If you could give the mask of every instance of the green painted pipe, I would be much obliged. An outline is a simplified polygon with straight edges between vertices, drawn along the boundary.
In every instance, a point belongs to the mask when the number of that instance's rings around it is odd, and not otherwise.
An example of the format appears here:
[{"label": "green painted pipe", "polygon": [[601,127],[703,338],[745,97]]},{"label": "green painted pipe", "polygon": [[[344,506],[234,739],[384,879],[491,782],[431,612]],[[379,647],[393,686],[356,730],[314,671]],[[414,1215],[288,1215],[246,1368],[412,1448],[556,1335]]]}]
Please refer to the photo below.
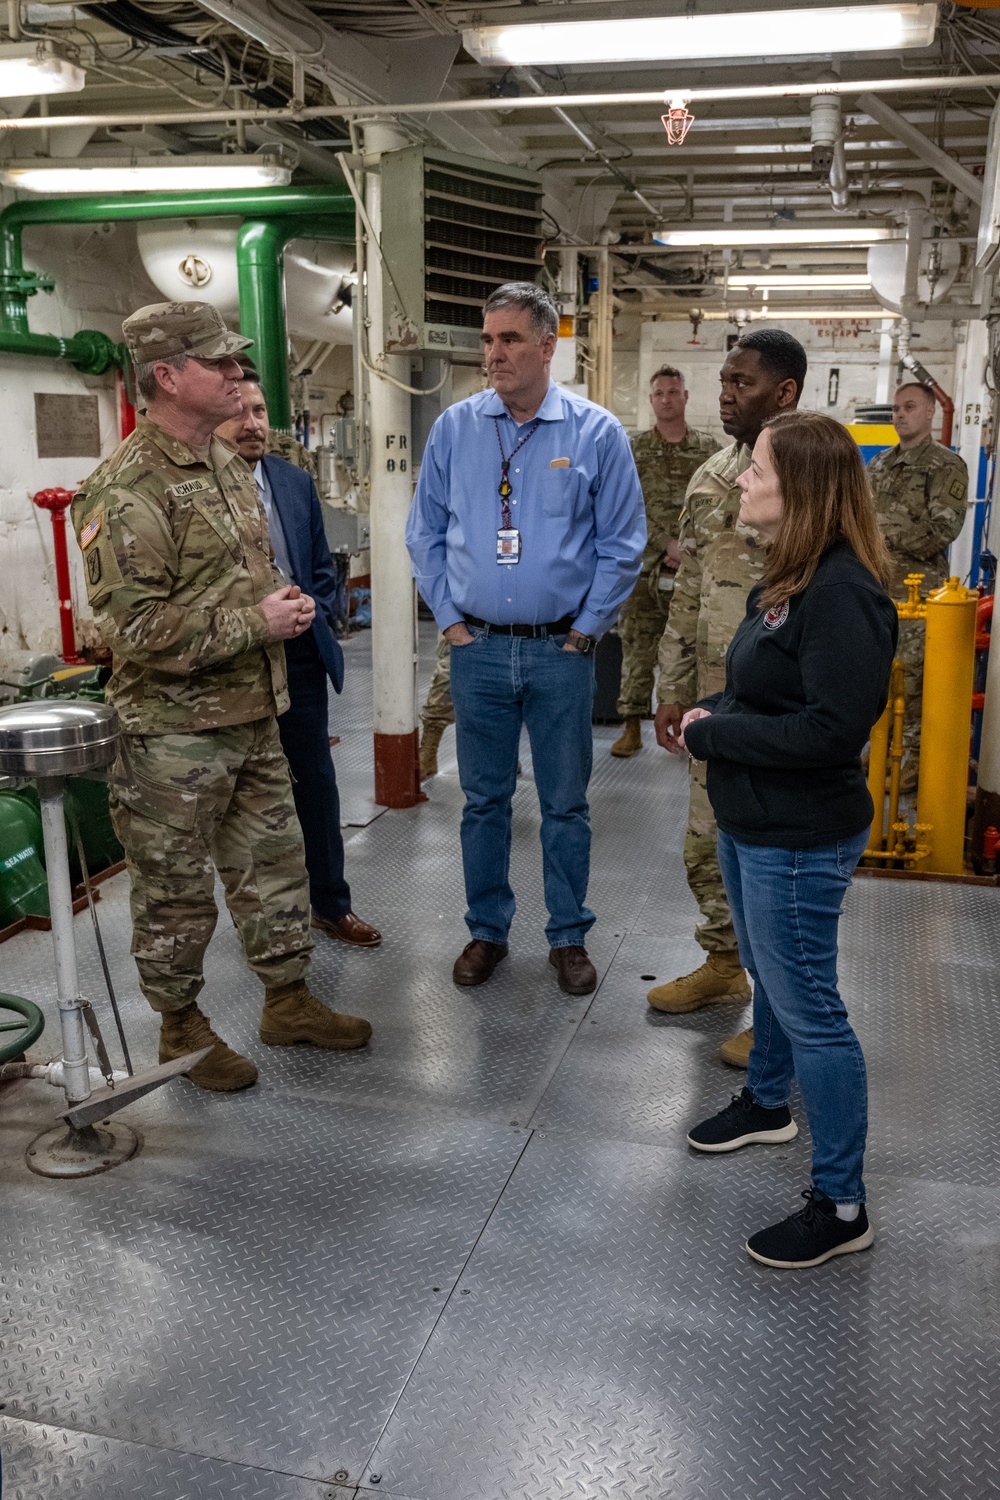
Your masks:
[{"label": "green painted pipe", "polygon": [[[39,289],[38,279],[23,270],[22,230],[29,225],[132,221],[158,218],[235,216],[274,219],[298,218],[299,234],[348,240],[353,238],[353,203],[348,190],[323,185],[220,192],[108,194],[79,197],[28,198],[9,205],[0,215],[0,352],[66,358],[87,373],[99,373],[124,360],[123,348],[98,331],[84,330],[69,340],[29,333],[26,299]],[[281,268],[282,243],[277,253],[277,276],[270,256],[266,270],[240,273],[242,310],[244,280],[255,283],[254,308],[257,359],[270,370],[281,360],[281,371],[271,398],[287,413],[287,377]],[[320,231],[319,219],[326,220],[329,233]],[[272,349],[276,342],[281,353],[276,357]],[[263,234],[258,241],[262,246],[269,236]]]},{"label": "green painted pipe", "polygon": [[275,428],[289,430],[291,419],[287,372],[288,368],[283,266],[283,252],[287,243],[297,237],[348,242],[354,239],[353,203],[351,215],[321,219],[270,218],[247,220],[237,233],[236,246],[239,286],[241,332],[254,340],[254,359],[268,403],[269,419]]}]

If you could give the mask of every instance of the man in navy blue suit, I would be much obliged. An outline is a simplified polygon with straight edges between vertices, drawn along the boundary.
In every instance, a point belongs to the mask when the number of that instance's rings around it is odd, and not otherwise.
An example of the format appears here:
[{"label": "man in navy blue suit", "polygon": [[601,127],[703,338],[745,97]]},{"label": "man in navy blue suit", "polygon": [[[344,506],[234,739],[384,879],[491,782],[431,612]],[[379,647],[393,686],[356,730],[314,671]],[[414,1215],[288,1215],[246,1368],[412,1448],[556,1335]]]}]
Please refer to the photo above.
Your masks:
[{"label": "man in navy blue suit", "polygon": [[282,744],[292,774],[294,801],[302,829],[314,926],[353,946],[374,947],[382,941],[378,930],[352,913],[350,888],[345,878],[339,796],[329,744],[328,679],[339,694],[344,680],[344,656],[334,630],[336,577],[324,530],[320,503],[312,476],[285,459],[267,452],[269,427],[265,395],[251,371],[242,378],[243,414],[219,426],[216,435],[237,449],[254,474],[267,521],[276,564],[284,576],[316,601],[316,614],[311,628],[285,646],[291,708],[277,720]]}]

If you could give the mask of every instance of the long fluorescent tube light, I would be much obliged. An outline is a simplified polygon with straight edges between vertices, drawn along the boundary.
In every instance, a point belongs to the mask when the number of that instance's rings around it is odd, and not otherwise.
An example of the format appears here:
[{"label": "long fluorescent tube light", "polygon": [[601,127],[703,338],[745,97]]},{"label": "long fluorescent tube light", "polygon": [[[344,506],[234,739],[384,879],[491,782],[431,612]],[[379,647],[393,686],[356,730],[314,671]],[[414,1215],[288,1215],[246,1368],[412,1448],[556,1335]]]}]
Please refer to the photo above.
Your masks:
[{"label": "long fluorescent tube light", "polygon": [[843,289],[868,290],[872,284],[868,274],[835,273],[831,274],[757,273],[730,273],[727,285],[732,288],[768,290],[824,290]]},{"label": "long fluorescent tube light", "polygon": [[735,246],[740,247],[814,245],[865,245],[901,237],[896,229],[859,225],[852,227],[783,228],[719,227],[692,228],[654,231],[652,238],[656,243],[676,248],[696,248],[712,246]]},{"label": "long fluorescent tube light", "polygon": [[285,186],[291,181],[292,163],[279,152],[257,155],[193,155],[165,159],[161,157],[142,160],[79,159],[73,164],[52,165],[35,161],[9,162],[0,165],[0,180],[4,185],[38,193],[122,192],[155,190],[170,191],[210,190],[247,187]]},{"label": "long fluorescent tube light", "polygon": [[77,92],[85,87],[85,73],[78,65],[71,61],[48,41],[0,44],[0,97],[24,97],[44,94]]},{"label": "long fluorescent tube light", "polygon": [[882,52],[930,45],[936,32],[937,6],[931,3],[820,6],[776,11],[745,10],[731,13],[481,27],[463,31],[463,48],[480,63],[523,66],[752,57]]}]

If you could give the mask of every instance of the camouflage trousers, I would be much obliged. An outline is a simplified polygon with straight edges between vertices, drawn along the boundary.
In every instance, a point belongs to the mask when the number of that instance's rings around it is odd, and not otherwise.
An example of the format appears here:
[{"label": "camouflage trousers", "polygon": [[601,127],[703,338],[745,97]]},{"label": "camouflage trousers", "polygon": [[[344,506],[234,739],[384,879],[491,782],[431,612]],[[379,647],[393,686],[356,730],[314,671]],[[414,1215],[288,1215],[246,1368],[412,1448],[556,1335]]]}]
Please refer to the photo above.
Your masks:
[{"label": "camouflage trousers", "polygon": [[438,638],[435,670],[421,714],[422,723],[425,729],[432,724],[439,724],[442,730],[456,721],[450,686],[450,644],[442,632]]},{"label": "camouflage trousers", "polygon": [[654,674],[659,644],[668,618],[670,592],[663,592],[662,603],[651,595],[649,574],[642,574],[634,591],[621,610],[617,628],[622,643],[623,659],[617,711],[622,718],[642,717],[650,714],[654,682]]},{"label": "camouflage trousers", "polygon": [[697,942],[708,953],[737,950],[737,943],[717,856],[717,830],[713,810],[708,798],[706,782],[707,767],[705,762],[691,760],[690,765],[690,797],[689,816],[683,854],[689,887],[700,909],[702,920],[694,932]]},{"label": "camouflage trousers", "polygon": [[250,966],[267,987],[291,983],[305,976],[311,950],[309,893],[301,832],[294,806],[291,783],[274,718],[197,733],[122,737],[112,780],[112,821],[125,852],[131,882],[132,948],[143,993],[156,1012],[179,1010],[195,1000],[204,985],[203,959],[218,918],[213,888],[217,869]]},{"label": "camouflage trousers", "polygon": [[905,689],[906,707],[903,740],[905,750],[915,757],[919,751],[922,710],[922,684],[924,660],[925,624],[918,620],[899,620],[899,636],[896,655],[905,667]]}]

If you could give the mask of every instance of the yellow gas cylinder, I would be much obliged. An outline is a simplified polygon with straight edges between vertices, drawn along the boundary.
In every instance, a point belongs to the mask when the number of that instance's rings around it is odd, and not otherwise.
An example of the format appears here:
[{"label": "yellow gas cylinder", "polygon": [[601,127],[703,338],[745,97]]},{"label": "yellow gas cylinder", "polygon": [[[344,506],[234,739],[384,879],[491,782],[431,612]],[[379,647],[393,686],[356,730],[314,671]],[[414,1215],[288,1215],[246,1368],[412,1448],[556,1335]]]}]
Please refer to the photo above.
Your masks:
[{"label": "yellow gas cylinder", "polygon": [[928,836],[930,852],[923,869],[944,874],[963,874],[975,646],[977,593],[965,587],[953,576],[943,587],[928,594],[925,605],[925,653],[917,812],[917,823],[930,825]]}]

